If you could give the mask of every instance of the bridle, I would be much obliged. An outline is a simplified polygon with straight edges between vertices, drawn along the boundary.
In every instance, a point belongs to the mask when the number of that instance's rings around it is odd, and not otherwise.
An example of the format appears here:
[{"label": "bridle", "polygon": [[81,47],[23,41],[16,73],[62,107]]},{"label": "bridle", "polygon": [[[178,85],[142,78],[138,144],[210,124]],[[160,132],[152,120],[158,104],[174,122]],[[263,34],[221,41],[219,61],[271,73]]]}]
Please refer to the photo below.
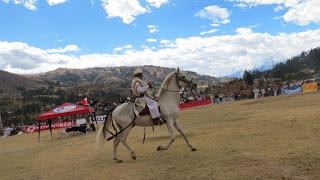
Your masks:
[{"label": "bridle", "polygon": [[[193,88],[192,86],[193,82],[192,80],[188,80],[185,78],[181,78],[178,74],[177,72],[173,73],[175,74],[175,78],[177,86],[178,86],[178,90],[171,90],[164,88],[160,88],[163,90],[170,92],[180,92],[191,91],[192,93]],[[187,84],[187,87],[183,89],[182,90],[182,86],[178,83],[181,81]],[[186,89],[190,88],[189,89],[189,90]]]}]

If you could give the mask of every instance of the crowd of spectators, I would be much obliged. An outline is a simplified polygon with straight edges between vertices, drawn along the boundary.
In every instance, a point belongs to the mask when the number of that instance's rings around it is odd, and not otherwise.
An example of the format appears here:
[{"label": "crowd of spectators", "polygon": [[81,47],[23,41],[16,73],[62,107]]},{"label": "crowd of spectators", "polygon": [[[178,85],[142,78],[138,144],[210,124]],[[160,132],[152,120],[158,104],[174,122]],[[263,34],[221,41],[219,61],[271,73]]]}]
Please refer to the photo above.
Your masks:
[{"label": "crowd of spectators", "polygon": [[281,91],[282,87],[280,86],[275,86],[273,87],[260,88],[254,87],[254,88],[252,92],[254,99],[256,99],[268,96],[276,96],[281,94]]},{"label": "crowd of spectators", "polygon": [[[285,89],[292,86],[302,86],[302,85],[304,81],[300,80],[292,83],[288,83],[283,85],[279,85],[267,86],[261,87],[255,86],[251,92],[251,95],[243,95],[239,93],[241,92],[235,91],[230,94],[220,94],[218,95],[212,94],[196,93],[194,94],[190,92],[184,92],[180,94],[180,103],[185,103],[189,102],[200,101],[208,99],[212,99],[212,103],[219,103],[227,101],[237,101],[241,99],[253,98],[256,99],[265,97],[270,96],[277,96],[285,93],[284,89]],[[105,112],[112,110],[117,106],[122,103],[127,102],[132,102],[132,100],[130,96],[129,96],[125,98],[124,97],[120,97],[117,99],[113,101],[90,101],[90,107],[94,108],[98,114],[105,114]]]}]

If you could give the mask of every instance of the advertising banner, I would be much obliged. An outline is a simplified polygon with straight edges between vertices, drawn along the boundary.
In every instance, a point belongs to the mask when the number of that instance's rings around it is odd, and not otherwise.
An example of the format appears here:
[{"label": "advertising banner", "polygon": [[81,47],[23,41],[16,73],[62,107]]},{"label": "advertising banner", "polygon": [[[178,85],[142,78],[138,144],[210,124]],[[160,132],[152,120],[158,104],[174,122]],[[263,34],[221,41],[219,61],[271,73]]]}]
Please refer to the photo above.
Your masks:
[{"label": "advertising banner", "polygon": [[85,118],[81,118],[83,119],[77,119],[76,121],[76,125],[79,125],[77,126],[84,124],[86,124],[87,123]]},{"label": "advertising banner", "polygon": [[190,108],[199,106],[208,105],[212,104],[212,100],[210,99],[206,99],[204,100],[198,101],[194,101],[183,103],[182,103],[179,105],[180,109]]},{"label": "advertising banner", "polygon": [[106,116],[107,115],[98,115],[100,116],[96,116],[96,119],[98,123],[103,123]]},{"label": "advertising banner", "polygon": [[291,86],[287,86],[282,89],[284,95],[285,94],[294,94],[302,92],[303,89],[302,86],[298,85],[293,85]]},{"label": "advertising banner", "polygon": [[317,92],[318,88],[318,86],[316,82],[312,82],[314,83],[309,83],[303,84],[303,91],[304,93],[311,92]]},{"label": "advertising banner", "polygon": [[[56,122],[52,124],[52,129],[65,128],[72,127],[72,121],[62,121],[60,122]],[[25,132],[30,133],[37,131],[35,132],[37,132],[39,128],[37,127],[39,126],[26,126],[23,128]],[[48,124],[42,124],[40,127],[41,131],[46,130],[50,129]]]}]

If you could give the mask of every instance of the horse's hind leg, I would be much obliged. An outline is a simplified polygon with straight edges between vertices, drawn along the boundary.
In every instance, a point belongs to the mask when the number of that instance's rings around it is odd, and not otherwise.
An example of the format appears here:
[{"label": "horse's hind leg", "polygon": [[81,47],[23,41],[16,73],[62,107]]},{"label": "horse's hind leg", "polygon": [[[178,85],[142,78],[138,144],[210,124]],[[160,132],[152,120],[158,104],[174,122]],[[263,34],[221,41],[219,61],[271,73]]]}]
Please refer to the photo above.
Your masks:
[{"label": "horse's hind leg", "polygon": [[167,123],[166,124],[169,132],[170,138],[170,140],[168,144],[164,145],[159,145],[157,149],[158,151],[161,150],[168,150],[171,145],[175,140],[175,135],[174,131],[173,122],[172,120],[167,120]]},{"label": "horse's hind leg", "polygon": [[136,160],[134,159],[136,159],[136,155],[135,153],[128,144],[126,140],[128,135],[129,135],[129,134],[133,127],[128,127],[121,135],[120,140],[123,145],[127,148],[131,155],[132,159]]},{"label": "horse's hind leg", "polygon": [[113,146],[114,144],[113,151],[113,160],[115,160],[117,162],[122,162],[122,160],[118,159],[117,156],[117,148],[120,142],[120,136],[116,136],[114,139]]},{"label": "horse's hind leg", "polygon": [[182,136],[186,142],[188,146],[192,151],[196,151],[197,149],[194,147],[192,145],[187,138],[181,126],[179,121],[177,119],[174,123],[174,125],[175,127]]}]

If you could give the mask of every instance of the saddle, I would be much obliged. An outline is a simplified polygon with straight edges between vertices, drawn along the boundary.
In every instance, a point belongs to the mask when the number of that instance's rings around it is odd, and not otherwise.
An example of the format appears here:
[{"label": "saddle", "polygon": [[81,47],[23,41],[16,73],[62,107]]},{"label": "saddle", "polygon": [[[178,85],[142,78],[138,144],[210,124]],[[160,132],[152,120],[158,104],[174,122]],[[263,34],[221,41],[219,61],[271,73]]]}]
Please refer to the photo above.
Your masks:
[{"label": "saddle", "polygon": [[140,116],[150,115],[150,111],[147,105],[146,105],[144,109],[139,113],[139,117]]},{"label": "saddle", "polygon": [[[134,99],[134,100],[133,104],[134,102],[133,108],[134,106],[134,114],[135,112],[136,116],[140,116],[151,115],[150,112],[150,110],[145,102],[143,102],[140,104],[136,101],[139,99],[135,98]],[[161,125],[166,121],[163,118],[159,117],[155,119],[153,119],[154,126],[155,125]],[[158,108],[160,113],[161,112],[160,109],[159,105]]]},{"label": "saddle", "polygon": [[[151,115],[150,112],[150,111],[147,105],[146,105],[144,109],[139,113],[139,116]],[[161,113],[160,108],[159,106],[158,108],[160,113]]]}]

